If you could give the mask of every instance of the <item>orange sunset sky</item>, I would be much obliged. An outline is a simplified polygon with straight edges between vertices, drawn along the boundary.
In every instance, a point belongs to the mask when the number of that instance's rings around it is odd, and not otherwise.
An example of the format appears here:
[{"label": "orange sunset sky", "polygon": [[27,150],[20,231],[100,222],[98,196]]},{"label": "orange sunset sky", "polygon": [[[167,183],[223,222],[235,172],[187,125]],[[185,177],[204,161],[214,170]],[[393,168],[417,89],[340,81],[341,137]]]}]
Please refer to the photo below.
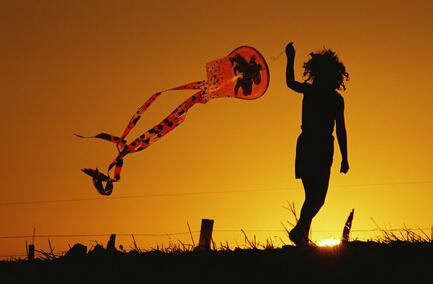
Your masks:
[{"label": "orange sunset sky", "polygon": [[[352,236],[363,240],[377,236],[378,232],[362,231],[376,228],[372,218],[383,228],[426,228],[429,235],[432,222],[433,94],[433,1],[427,1],[136,1],[4,1],[0,3],[1,146],[3,159],[0,165],[0,237],[30,235],[35,227],[37,235],[130,233],[171,233],[188,231],[187,220],[193,231],[199,230],[201,217],[215,219],[214,239],[236,245],[245,243],[240,229],[251,230],[248,234],[262,241],[269,237],[278,245],[283,245],[277,236],[288,242],[280,223],[293,219],[283,207],[287,201],[294,202],[299,210],[303,199],[302,183],[294,178],[295,145],[300,129],[302,96],[291,91],[285,85],[285,54],[274,60],[284,49],[288,41],[295,41],[296,53],[295,72],[298,80],[302,79],[302,62],[308,58],[308,53],[325,47],[336,50],[351,76],[344,95],[350,169],[346,176],[339,173],[340,156],[337,143],[327,201],[313,222],[313,240],[339,236],[350,209],[356,208]],[[96,140],[80,140],[72,134],[94,135],[102,131],[120,135],[134,111],[154,92],[205,78],[205,63],[224,56],[240,45],[250,45],[259,50],[268,61],[272,79],[266,95],[256,100],[217,99],[191,109],[185,123],[146,150],[126,157],[121,180],[110,197],[101,197],[80,169],[86,167],[105,169],[117,153],[113,144]],[[192,92],[167,92],[147,112],[129,137],[136,137],[162,119]],[[189,234],[169,237],[163,236],[137,236],[138,245],[145,248],[176,241],[190,242]],[[0,238],[0,255],[25,254],[25,238],[13,239]],[[106,242],[107,237],[86,236],[73,238],[50,238],[57,251],[65,250],[68,243],[81,242],[89,246],[96,240]],[[36,248],[47,248],[47,237],[36,239]],[[128,248],[131,243],[129,236],[118,240]]]}]

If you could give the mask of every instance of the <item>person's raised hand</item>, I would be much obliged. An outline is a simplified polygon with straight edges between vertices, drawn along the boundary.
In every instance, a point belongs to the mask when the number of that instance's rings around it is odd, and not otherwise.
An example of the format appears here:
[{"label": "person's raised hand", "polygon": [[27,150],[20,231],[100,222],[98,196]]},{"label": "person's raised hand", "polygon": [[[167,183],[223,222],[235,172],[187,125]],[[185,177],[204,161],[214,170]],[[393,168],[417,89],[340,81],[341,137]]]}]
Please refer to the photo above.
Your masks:
[{"label": "person's raised hand", "polygon": [[287,58],[293,59],[295,56],[295,49],[293,45],[293,42],[289,42],[287,45],[285,50]]}]

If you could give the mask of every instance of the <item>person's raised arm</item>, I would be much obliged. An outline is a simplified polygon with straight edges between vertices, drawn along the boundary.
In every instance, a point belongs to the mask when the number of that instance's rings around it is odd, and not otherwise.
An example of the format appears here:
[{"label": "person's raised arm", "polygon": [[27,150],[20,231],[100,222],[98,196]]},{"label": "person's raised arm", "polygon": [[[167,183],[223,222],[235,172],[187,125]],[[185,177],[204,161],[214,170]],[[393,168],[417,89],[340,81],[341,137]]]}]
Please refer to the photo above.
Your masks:
[{"label": "person's raised arm", "polygon": [[336,122],[336,130],[337,138],[342,158],[340,172],[345,174],[348,172],[349,168],[348,158],[347,151],[347,136],[345,124],[344,113],[344,101],[342,97],[339,98],[339,99],[337,111]]},{"label": "person's raised arm", "polygon": [[301,93],[305,93],[305,92],[307,85],[306,83],[301,83],[296,81],[295,79],[294,72],[294,68],[295,50],[293,45],[293,41],[286,45],[285,53],[286,52],[287,59],[286,76],[286,83],[289,88],[296,92]]}]

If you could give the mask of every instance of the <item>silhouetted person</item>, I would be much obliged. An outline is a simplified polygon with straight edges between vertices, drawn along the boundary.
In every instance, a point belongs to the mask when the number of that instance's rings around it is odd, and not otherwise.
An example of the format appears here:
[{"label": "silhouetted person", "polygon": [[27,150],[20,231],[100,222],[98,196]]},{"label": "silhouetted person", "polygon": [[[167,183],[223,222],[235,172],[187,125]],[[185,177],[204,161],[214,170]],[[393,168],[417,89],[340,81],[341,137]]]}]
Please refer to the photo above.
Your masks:
[{"label": "silhouetted person", "polygon": [[310,53],[311,58],[303,64],[305,80],[303,83],[294,80],[294,66],[295,50],[292,42],[286,46],[287,63],[286,76],[287,86],[294,91],[303,94],[302,109],[302,131],[297,141],[295,168],[295,175],[302,180],[305,192],[305,200],[303,204],[299,221],[289,234],[290,239],[297,245],[305,245],[309,243],[308,235],[313,217],[317,214],[324,203],[327,192],[334,150],[334,142],[333,131],[335,122],[338,142],[342,157],[340,172],[347,173],[349,169],[347,154],[347,142],[344,115],[344,99],[336,90],[345,90],[344,80],[348,80],[349,76],[343,63],[340,62],[336,53],[328,49],[315,53]]}]

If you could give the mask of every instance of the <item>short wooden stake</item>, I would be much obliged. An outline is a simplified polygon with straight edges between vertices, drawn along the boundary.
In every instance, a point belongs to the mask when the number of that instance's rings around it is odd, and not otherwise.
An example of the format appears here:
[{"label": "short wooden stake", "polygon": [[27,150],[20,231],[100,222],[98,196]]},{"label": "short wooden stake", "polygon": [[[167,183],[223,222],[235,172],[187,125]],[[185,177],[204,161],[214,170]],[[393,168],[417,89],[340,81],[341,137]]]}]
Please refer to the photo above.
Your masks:
[{"label": "short wooden stake", "polygon": [[214,220],[208,219],[202,219],[201,225],[200,236],[199,245],[197,249],[203,251],[210,251],[211,249],[211,245],[212,235]]},{"label": "short wooden stake", "polygon": [[112,253],[117,251],[117,250],[115,246],[116,236],[116,234],[111,234],[109,240],[107,244],[107,251]]},{"label": "short wooden stake", "polygon": [[28,259],[29,261],[33,261],[35,256],[35,248],[34,244],[30,244],[29,246],[28,244]]},{"label": "short wooden stake", "polygon": [[[35,228],[33,229],[32,244],[28,245],[27,248],[27,256],[29,261],[33,261],[35,257],[35,244],[34,246],[35,238]],[[27,246],[27,242],[26,240],[26,244]]]}]

